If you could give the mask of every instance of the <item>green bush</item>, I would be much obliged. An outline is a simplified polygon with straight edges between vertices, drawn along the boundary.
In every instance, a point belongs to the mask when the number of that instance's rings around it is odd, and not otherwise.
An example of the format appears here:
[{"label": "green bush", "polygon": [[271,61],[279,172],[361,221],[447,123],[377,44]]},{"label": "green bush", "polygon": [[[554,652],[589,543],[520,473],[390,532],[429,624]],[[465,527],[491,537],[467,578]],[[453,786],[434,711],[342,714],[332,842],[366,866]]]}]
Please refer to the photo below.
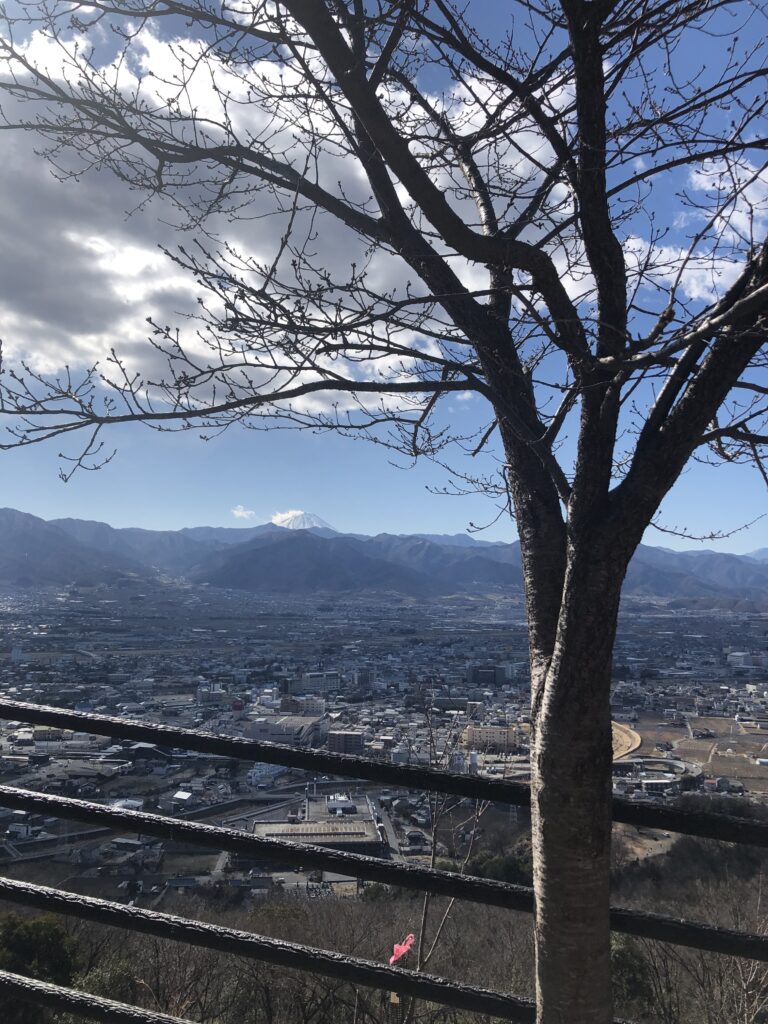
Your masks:
[{"label": "green bush", "polygon": [[[0,915],[0,969],[44,981],[66,986],[71,984],[76,970],[76,962],[73,947],[62,927],[55,919],[47,916],[32,918],[13,913]],[[4,1024],[37,1024],[50,1019],[50,1014],[35,1005],[19,1003],[16,999],[0,999],[0,1018]]]}]

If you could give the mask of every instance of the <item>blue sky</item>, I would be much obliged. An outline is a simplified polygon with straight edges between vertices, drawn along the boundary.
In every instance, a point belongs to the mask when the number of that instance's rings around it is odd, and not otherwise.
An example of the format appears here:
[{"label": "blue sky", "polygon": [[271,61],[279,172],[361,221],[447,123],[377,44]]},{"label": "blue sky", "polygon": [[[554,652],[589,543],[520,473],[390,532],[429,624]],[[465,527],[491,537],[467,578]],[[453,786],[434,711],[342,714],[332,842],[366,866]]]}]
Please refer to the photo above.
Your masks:
[{"label": "blue sky", "polygon": [[[194,431],[165,435],[139,427],[120,428],[105,439],[118,449],[114,461],[96,473],[79,472],[66,484],[58,479],[60,443],[0,454],[2,504],[48,518],[67,516],[96,519],[123,526],[171,529],[196,525],[247,525],[268,520],[276,512],[294,508],[314,512],[341,531],[455,533],[494,521],[499,511],[495,500],[480,496],[448,497],[433,493],[449,482],[444,470],[425,461],[414,466],[380,447],[327,434],[277,430],[253,432],[234,427],[212,442],[202,442]],[[31,139],[4,135],[4,162],[0,170],[0,333],[16,355],[33,356],[45,372],[60,366],[65,357],[75,365],[114,344],[135,351],[144,343],[146,314],[168,321],[192,298],[189,283],[173,275],[157,254],[156,243],[172,244],[175,237],[164,210],[152,205],[128,220],[123,212],[135,201],[108,175],[86,176],[83,183],[58,184],[33,152]],[[714,469],[693,463],[664,503],[659,523],[697,535],[734,531],[761,516],[767,507],[765,485],[751,468],[727,465]],[[768,518],[746,530],[705,545],[738,553],[768,546]],[[480,426],[484,417],[478,400],[451,403],[447,413],[454,424]],[[505,512],[481,537],[491,540],[512,540],[516,534]],[[716,38],[697,38],[691,66],[715,55],[722,44]],[[645,542],[678,548],[695,546],[692,541],[650,530]],[[493,5],[475,4],[481,30],[494,34]],[[673,196],[668,184],[656,192],[656,210],[666,218],[674,212],[665,196]],[[231,510],[239,505],[254,513],[249,520],[235,518]]]},{"label": "blue sky", "polygon": [[[275,512],[296,508],[317,513],[337,530],[369,533],[388,532],[463,533],[471,523],[486,524],[498,514],[493,500],[479,496],[447,497],[430,493],[429,487],[440,487],[447,479],[443,470],[425,463],[404,469],[394,468],[384,451],[370,444],[327,435],[278,431],[257,433],[235,428],[216,440],[204,442],[191,432],[164,436],[141,428],[122,428],[114,436],[119,449],[113,462],[98,472],[76,474],[67,484],[58,480],[57,448],[40,447],[0,454],[3,504],[46,518],[71,517],[102,520],[114,525],[166,529],[198,525],[245,526],[268,520]],[[764,513],[766,506],[765,486],[750,468],[723,465],[714,469],[693,464],[667,499],[660,518],[662,524],[702,534],[735,529]],[[768,546],[768,519],[728,539],[706,542],[703,546],[741,553]],[[514,540],[515,528],[504,513],[497,524],[477,536],[490,540]],[[693,543],[652,530],[646,536],[647,543],[676,548],[694,547]],[[256,514],[249,520],[238,520],[230,511],[240,504]]]}]

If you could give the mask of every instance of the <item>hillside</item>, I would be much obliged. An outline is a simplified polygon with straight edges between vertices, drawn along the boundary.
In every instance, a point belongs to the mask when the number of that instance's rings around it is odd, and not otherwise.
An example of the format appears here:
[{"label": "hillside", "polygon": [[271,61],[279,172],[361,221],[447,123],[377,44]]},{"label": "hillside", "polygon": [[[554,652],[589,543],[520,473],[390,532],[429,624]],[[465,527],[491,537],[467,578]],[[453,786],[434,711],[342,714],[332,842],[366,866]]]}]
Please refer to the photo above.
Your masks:
[{"label": "hillside", "polygon": [[[240,528],[197,527],[173,531],[157,531],[134,528],[116,529],[101,522],[71,519],[47,521],[12,509],[0,510],[0,583],[7,586],[33,587],[110,582],[129,572],[151,577],[160,574],[221,587],[270,594],[389,592],[414,597],[521,590],[522,580],[519,545],[478,541],[473,536],[340,534],[329,527],[281,527],[272,523]],[[768,608],[768,559],[703,550],[680,552],[642,545],[631,563],[624,589],[625,594],[674,601],[678,607]],[[318,520],[301,513],[307,523]]]}]

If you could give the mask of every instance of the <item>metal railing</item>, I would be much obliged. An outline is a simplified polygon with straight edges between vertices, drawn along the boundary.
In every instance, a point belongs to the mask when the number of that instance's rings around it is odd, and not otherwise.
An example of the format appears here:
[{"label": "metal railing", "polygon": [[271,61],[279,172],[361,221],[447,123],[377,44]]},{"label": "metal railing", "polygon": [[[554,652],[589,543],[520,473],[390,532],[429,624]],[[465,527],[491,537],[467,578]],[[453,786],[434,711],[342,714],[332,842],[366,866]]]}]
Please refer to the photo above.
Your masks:
[{"label": "metal railing", "polygon": [[[7,879],[0,879],[0,899],[347,981],[507,1020],[534,1021],[536,1011],[531,1001],[454,982],[428,974],[184,918]],[[535,902],[532,888],[420,866],[395,863],[369,856],[251,835],[238,830],[137,811],[117,809],[86,801],[0,785],[0,806],[39,813],[282,863],[332,870],[358,878],[532,914]],[[507,780],[492,780],[426,768],[388,764],[354,756],[308,750],[0,699],[0,717],[242,760],[263,762],[394,786],[520,806],[531,804],[527,786]],[[617,932],[768,963],[768,937],[652,913],[612,906],[610,927]],[[640,805],[614,800],[614,821],[739,843],[768,846],[768,824],[728,815]],[[0,972],[0,993],[7,990],[28,1001],[70,1010],[95,1020],[134,1021],[143,1024],[180,1024],[174,1018]]]}]

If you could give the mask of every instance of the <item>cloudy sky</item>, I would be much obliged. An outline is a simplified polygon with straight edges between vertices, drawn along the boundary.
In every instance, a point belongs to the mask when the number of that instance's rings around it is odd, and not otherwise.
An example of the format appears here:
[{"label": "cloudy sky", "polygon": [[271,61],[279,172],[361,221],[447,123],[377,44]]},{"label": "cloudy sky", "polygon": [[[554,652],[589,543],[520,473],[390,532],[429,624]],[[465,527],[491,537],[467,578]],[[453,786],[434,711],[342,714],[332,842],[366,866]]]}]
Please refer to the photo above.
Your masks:
[{"label": "cloudy sky", "polygon": [[[48,518],[70,516],[102,520],[117,526],[172,528],[202,524],[248,526],[290,509],[311,510],[337,529],[364,532],[463,532],[471,525],[493,524],[481,537],[512,540],[515,527],[491,498],[481,496],[449,497],[438,493],[448,481],[442,468],[425,462],[414,464],[379,447],[335,436],[286,430],[251,431],[235,426],[216,439],[203,442],[195,431],[162,435],[140,426],[115,428],[106,442],[118,451],[112,461],[98,472],[78,472],[66,484],[59,479],[61,443],[0,453],[2,504]],[[186,240],[177,230],[178,216],[159,201],[140,206],[141,198],[107,173],[87,173],[78,180],[58,181],[47,162],[34,152],[38,143],[31,135],[5,131],[0,169],[0,332],[8,361],[23,357],[42,373],[60,372],[62,365],[85,366],[114,347],[138,363],[148,359],[146,318],[171,325],[194,306],[199,289],[157,249]],[[762,515],[766,507],[765,486],[749,468],[730,465],[714,469],[693,463],[665,503],[659,522],[697,534],[734,530]],[[760,520],[750,529],[713,545],[725,550],[747,551],[768,545],[768,520]],[[446,413],[453,424],[475,430],[484,420],[478,399],[449,401]],[[673,547],[692,546],[679,538],[651,531],[646,542]],[[344,238],[325,238],[327,252],[343,250]]]}]

